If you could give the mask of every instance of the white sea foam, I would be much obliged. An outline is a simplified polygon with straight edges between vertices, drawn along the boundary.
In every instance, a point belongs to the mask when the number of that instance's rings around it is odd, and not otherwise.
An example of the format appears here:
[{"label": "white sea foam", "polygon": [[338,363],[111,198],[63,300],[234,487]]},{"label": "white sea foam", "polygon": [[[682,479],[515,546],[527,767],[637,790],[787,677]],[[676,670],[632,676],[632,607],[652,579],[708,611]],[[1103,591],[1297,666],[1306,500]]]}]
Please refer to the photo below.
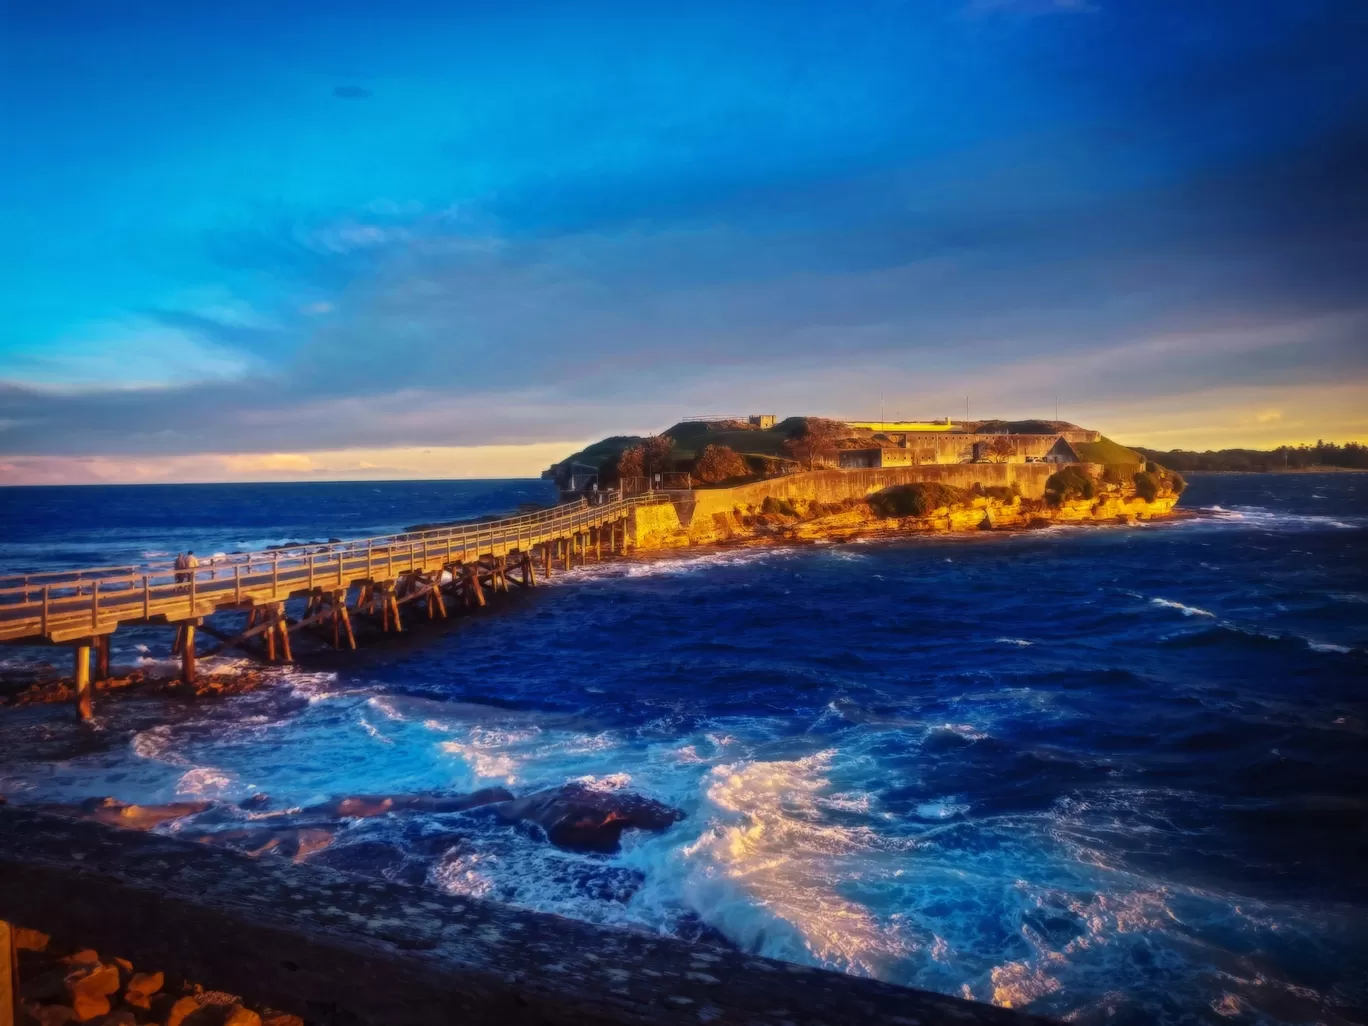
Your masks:
[{"label": "white sea foam", "polygon": [[1347,654],[1353,651],[1351,647],[1325,642],[1320,642],[1307,640],[1307,644],[1310,649],[1317,652]]},{"label": "white sea foam", "polygon": [[184,773],[176,783],[176,795],[210,799],[225,799],[236,789],[237,779],[236,775],[227,771],[207,766],[192,768]]},{"label": "white sea foam", "polygon": [[966,804],[955,803],[948,800],[920,803],[915,810],[915,814],[922,819],[931,820],[940,820],[949,819],[967,812],[970,807]]},{"label": "white sea foam", "polygon": [[1203,609],[1178,602],[1156,597],[1150,600],[1152,605],[1176,610],[1182,612],[1186,616],[1214,617],[1215,614]]},{"label": "white sea foam", "polygon": [[717,766],[703,778],[703,803],[696,820],[703,824],[695,839],[676,849],[651,840],[631,847],[626,861],[648,872],[648,890],[666,892],[666,902],[680,900],[744,949],[797,961],[814,962],[874,976],[918,947],[896,918],[847,895],[846,880],[874,878],[891,871],[897,860],[911,850],[910,843],[883,836],[869,826],[834,823],[830,811],[859,812],[869,808],[869,795],[833,789],[828,773],[839,753],[832,749],[794,760],[737,762]]},{"label": "white sea foam", "polygon": [[995,643],[1023,647],[1027,647],[1031,646],[1035,643],[1029,640],[1007,637],[999,637],[995,639]]}]

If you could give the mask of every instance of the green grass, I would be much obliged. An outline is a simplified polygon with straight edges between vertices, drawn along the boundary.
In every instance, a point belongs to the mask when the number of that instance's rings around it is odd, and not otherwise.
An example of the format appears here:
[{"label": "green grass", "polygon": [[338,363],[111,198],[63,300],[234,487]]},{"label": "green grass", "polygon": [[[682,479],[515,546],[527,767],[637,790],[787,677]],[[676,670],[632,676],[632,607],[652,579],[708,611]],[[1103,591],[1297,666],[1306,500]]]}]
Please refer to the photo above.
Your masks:
[{"label": "green grass", "polygon": [[1099,464],[1142,464],[1146,461],[1142,455],[1103,436],[1098,442],[1074,442],[1070,444],[1084,461]]}]

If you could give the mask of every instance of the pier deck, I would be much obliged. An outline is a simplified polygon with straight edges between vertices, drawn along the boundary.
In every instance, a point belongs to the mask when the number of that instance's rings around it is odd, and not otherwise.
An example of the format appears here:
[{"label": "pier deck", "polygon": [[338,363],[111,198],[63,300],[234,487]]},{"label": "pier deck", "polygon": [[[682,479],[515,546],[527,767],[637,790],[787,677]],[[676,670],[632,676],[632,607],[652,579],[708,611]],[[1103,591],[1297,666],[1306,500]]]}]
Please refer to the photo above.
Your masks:
[{"label": "pier deck", "polygon": [[[159,624],[178,627],[173,652],[181,656],[183,676],[190,681],[195,675],[195,630],[201,628],[222,642],[212,653],[264,640],[268,659],[291,658],[290,633],[304,626],[331,627],[334,646],[356,648],[351,618],[359,613],[378,616],[385,630],[401,630],[400,605],[425,605],[429,616],[446,616],[446,597],[455,596],[472,605],[485,605],[485,589],[507,592],[509,583],[531,587],[559,561],[565,570],[594,553],[625,551],[628,542],[627,519],[637,507],[669,500],[658,494],[617,498],[593,505],[581,500],[528,514],[496,520],[327,544],[306,545],[213,557],[193,569],[179,569],[170,561],[0,576],[0,644],[69,644],[76,647],[75,678],[83,715],[88,715],[89,655],[96,651],[96,679],[108,673],[108,637],[121,626]],[[234,636],[204,625],[205,617],[230,609],[249,613],[245,629]],[[287,617],[284,603],[301,598],[306,600],[303,616]]]}]

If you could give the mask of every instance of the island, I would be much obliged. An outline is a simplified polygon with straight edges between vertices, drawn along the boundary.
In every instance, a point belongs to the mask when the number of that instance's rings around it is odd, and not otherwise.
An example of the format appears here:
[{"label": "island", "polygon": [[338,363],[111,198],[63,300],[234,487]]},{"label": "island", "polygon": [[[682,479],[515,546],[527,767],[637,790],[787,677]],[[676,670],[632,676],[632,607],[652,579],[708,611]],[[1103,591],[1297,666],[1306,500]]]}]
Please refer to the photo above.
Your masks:
[{"label": "island", "polygon": [[1171,516],[1186,483],[1180,474],[1092,430],[1064,421],[843,421],[819,417],[758,415],[687,418],[655,436],[609,436],[547,468],[543,475],[556,483],[564,500],[660,492],[671,499],[635,510],[632,541],[639,550],[721,544],[769,544],[903,534],[1039,528],[1059,523],[1127,523]]}]

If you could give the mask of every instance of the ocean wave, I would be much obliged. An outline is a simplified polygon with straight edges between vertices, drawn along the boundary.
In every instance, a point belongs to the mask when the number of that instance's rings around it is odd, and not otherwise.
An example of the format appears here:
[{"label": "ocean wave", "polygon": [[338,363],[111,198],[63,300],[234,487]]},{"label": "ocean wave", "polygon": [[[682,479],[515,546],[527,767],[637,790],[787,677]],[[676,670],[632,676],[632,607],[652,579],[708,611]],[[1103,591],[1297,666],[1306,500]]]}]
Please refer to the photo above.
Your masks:
[{"label": "ocean wave", "polygon": [[1162,598],[1156,597],[1150,599],[1150,604],[1161,607],[1180,611],[1186,616],[1214,617],[1215,614],[1207,610]]},{"label": "ocean wave", "polygon": [[1365,518],[1287,512],[1252,506],[1235,506],[1230,508],[1214,505],[1201,508],[1202,518],[1187,523],[1218,522],[1233,523],[1268,530],[1290,529],[1295,530],[1330,528],[1341,530],[1352,530],[1362,528]]},{"label": "ocean wave", "polygon": [[995,643],[1020,647],[1029,647],[1034,645],[1034,642],[1023,639],[1007,637],[999,637],[995,639]]}]

